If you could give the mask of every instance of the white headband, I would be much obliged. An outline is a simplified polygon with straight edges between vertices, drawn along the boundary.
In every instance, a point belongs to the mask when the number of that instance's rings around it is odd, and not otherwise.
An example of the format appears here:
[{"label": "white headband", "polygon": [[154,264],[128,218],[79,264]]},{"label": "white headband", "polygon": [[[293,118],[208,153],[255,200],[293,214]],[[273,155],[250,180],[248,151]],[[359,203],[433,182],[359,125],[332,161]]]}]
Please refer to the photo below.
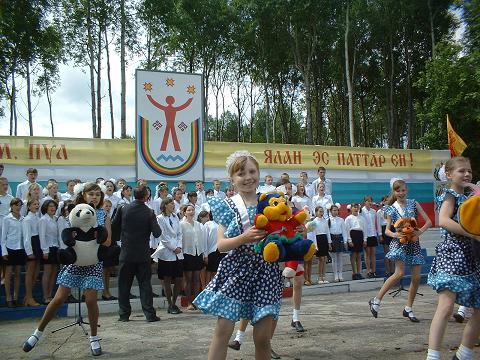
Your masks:
[{"label": "white headband", "polygon": [[236,151],[228,156],[226,160],[226,169],[228,174],[230,174],[230,168],[235,160],[238,158],[243,157],[248,157],[257,161],[255,157],[249,152],[246,150],[238,150],[240,151]]},{"label": "white headband", "polygon": [[395,182],[400,180],[403,181],[403,179],[398,177],[394,177],[390,179],[390,187],[393,191],[393,186]]}]

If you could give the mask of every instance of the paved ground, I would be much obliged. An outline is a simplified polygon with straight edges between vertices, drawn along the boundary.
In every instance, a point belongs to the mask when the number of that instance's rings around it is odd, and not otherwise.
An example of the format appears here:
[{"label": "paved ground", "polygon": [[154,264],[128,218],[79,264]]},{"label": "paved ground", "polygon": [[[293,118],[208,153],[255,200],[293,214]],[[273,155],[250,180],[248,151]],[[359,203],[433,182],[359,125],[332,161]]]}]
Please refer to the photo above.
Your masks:
[{"label": "paved ground", "polygon": [[[436,296],[430,288],[423,286],[420,290],[425,296],[418,297],[414,308],[421,323],[415,324],[402,317],[402,311],[406,298],[404,294],[395,298],[388,296],[384,299],[379,319],[374,319],[370,314],[367,301],[376,291],[327,295],[306,296],[303,301],[301,320],[307,331],[299,335],[290,328],[292,300],[288,299],[284,302],[278,327],[273,342],[273,347],[285,359],[395,359],[425,359],[429,327],[436,305]],[[103,339],[102,344],[104,352],[103,359],[206,359],[215,319],[197,312],[187,313],[175,316],[167,314],[162,310],[157,313],[163,319],[156,323],[146,323],[141,313],[133,314],[130,323],[119,323],[116,316],[112,314],[101,316],[99,334]],[[43,339],[31,353],[25,355],[21,350],[21,344],[35,327],[35,320],[25,320],[0,323],[0,346],[2,359],[91,359],[87,340],[78,326],[53,334],[48,333],[53,329],[70,323],[72,318],[58,318],[50,324]],[[451,359],[454,353],[450,349],[458,345],[464,325],[451,322],[448,327],[443,349],[443,359]],[[255,355],[250,326],[247,331],[247,340],[240,351],[229,350],[228,359],[253,359]],[[476,356],[480,359],[480,349],[476,349]]]}]

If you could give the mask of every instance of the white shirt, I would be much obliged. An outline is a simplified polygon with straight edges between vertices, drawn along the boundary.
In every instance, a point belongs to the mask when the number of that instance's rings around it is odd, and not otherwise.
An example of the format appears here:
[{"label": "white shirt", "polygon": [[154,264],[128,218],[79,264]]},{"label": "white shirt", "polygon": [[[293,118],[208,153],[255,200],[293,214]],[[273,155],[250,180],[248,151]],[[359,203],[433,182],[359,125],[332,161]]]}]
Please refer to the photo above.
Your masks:
[{"label": "white shirt", "polygon": [[333,205],[333,200],[331,196],[329,195],[322,196],[318,195],[315,195],[312,200],[311,211],[311,213],[315,214],[315,208],[319,206],[321,206],[324,210],[324,218],[328,218],[328,212],[326,207],[328,203],[329,204]]},{"label": "white shirt", "polygon": [[376,212],[375,210],[371,208],[368,211],[366,207],[362,207],[362,210],[360,214],[364,217],[366,228],[365,226],[366,236],[369,237],[375,237],[377,233],[376,230],[375,224],[376,216]]},{"label": "white shirt", "polygon": [[259,193],[269,193],[274,192],[276,191],[276,187],[273,185],[269,185],[265,184],[258,187],[256,192]]},{"label": "white shirt", "polygon": [[386,226],[387,222],[385,216],[384,208],[383,207],[378,210],[376,215],[377,225],[377,235],[380,236],[382,235],[382,226]]},{"label": "white shirt", "polygon": [[178,259],[183,259],[183,251],[175,255],[175,249],[180,248],[182,249],[182,227],[180,226],[180,222],[178,218],[174,213],[169,216],[162,214],[157,217],[157,221],[162,231],[162,233],[159,238],[159,245],[152,256],[153,258],[157,258],[164,261],[174,261]]},{"label": "white shirt", "polygon": [[207,202],[207,198],[205,194],[205,190],[197,191],[197,204],[201,205],[202,204]]},{"label": "white shirt", "polygon": [[221,199],[225,199],[226,195],[223,191],[219,190],[215,190],[214,188],[214,196],[219,198]]},{"label": "white shirt", "polygon": [[327,178],[323,181],[319,179],[321,178],[318,178],[312,182],[312,186],[316,195],[318,192],[318,185],[321,181],[322,182],[325,184],[325,194],[330,195],[332,194],[332,181],[329,179]]},{"label": "white shirt", "polygon": [[348,237],[348,242],[352,241],[350,234],[351,229],[352,230],[359,230],[363,232],[363,238],[365,242],[366,240],[366,232],[365,227],[366,229],[365,221],[363,217],[359,215],[357,216],[356,216],[352,214],[345,219],[345,225]]},{"label": "white shirt", "polygon": [[308,184],[304,184],[305,189],[305,193],[311,200],[316,194],[316,192],[314,187],[312,183],[306,183]]},{"label": "white shirt", "polygon": [[316,217],[313,221],[315,225],[313,231],[308,234],[312,234],[312,239],[311,239],[317,247],[316,237],[317,235],[326,234],[327,236],[328,241],[329,245],[331,242],[330,231],[327,219],[321,218]]},{"label": "white shirt", "polygon": [[51,217],[47,214],[44,214],[39,221],[39,231],[40,245],[44,255],[48,255],[50,247],[60,247],[58,232],[58,225],[56,219]]},{"label": "white shirt", "polygon": [[1,241],[2,256],[8,254],[7,248],[13,250],[18,250],[23,249],[23,233],[22,224],[23,216],[17,219],[10,213],[5,217],[3,219]]},{"label": "white shirt", "polygon": [[180,221],[183,236],[182,237],[182,249],[183,253],[195,256],[202,254],[204,258],[208,255],[207,253],[206,234],[203,225],[195,220],[193,226],[185,220]]},{"label": "white shirt", "polygon": [[0,195],[0,233],[1,235],[1,230],[2,222],[3,218],[7,216],[10,212],[10,203],[14,196],[7,194],[4,195]]},{"label": "white shirt", "polygon": [[204,224],[204,228],[206,233],[207,255],[211,254],[217,250],[217,236],[218,224],[213,221],[208,221]]},{"label": "white shirt", "polygon": [[307,206],[310,212],[312,205],[311,197],[310,199],[308,196],[303,196],[303,197],[296,195],[292,197],[291,201],[295,207],[299,210],[303,210],[304,207]]},{"label": "white shirt", "polygon": [[[27,201],[25,200],[21,207],[20,212],[21,216],[25,217],[27,214]],[[41,213],[41,209],[39,206],[39,210],[38,210],[35,215],[40,219],[42,215]],[[39,200],[39,205],[41,202],[41,200]]]},{"label": "white shirt", "polygon": [[112,217],[114,211],[117,207],[120,201],[120,198],[113,193],[113,194],[109,196],[110,195],[105,194],[104,197],[105,200],[110,200],[112,204],[112,207],[108,215],[111,217]]},{"label": "white shirt", "polygon": [[[17,185],[16,196],[16,197],[21,199],[22,201],[26,199],[29,187],[32,183],[27,180]],[[43,187],[39,184],[38,184],[40,188],[40,194],[43,194]]]},{"label": "white shirt", "polygon": [[336,217],[330,217],[330,234],[333,235],[342,235],[344,243],[346,244],[348,240],[348,236],[347,233],[344,219],[338,216]]},{"label": "white shirt", "polygon": [[33,213],[29,212],[23,219],[22,224],[22,228],[24,240],[24,248],[27,255],[33,255],[33,250],[31,244],[31,238],[36,235],[39,235],[39,229],[38,225],[39,223],[39,219],[37,215]]}]

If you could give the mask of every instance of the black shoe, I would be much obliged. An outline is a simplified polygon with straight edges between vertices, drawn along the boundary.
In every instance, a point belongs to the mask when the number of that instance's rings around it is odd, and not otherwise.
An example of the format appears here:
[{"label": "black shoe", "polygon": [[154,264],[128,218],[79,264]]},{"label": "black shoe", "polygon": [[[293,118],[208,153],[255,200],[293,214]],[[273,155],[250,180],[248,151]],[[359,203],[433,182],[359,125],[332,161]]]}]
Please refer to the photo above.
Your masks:
[{"label": "black shoe", "polygon": [[360,273],[356,275],[358,275],[358,280],[361,280],[365,278],[363,277]]},{"label": "black shoe", "polygon": [[156,322],[161,320],[158,316],[154,315],[156,316],[147,319],[147,322]]},{"label": "black shoe", "polygon": [[372,274],[372,278],[378,278],[379,277],[374,271]]},{"label": "black shoe", "polygon": [[455,353],[454,356],[453,355],[452,360],[459,360],[457,356],[456,355]]},{"label": "black shoe", "polygon": [[129,322],[129,317],[120,316],[118,320],[120,322]]},{"label": "black shoe", "polygon": [[129,298],[130,299],[136,299],[137,297],[137,296],[130,293]]},{"label": "black shoe", "polygon": [[174,305],[172,305],[172,310],[171,314],[179,314],[183,312],[179,309],[179,307],[175,305]]},{"label": "black shoe", "polygon": [[237,351],[240,350],[241,344],[242,343],[240,343],[236,340],[229,342],[228,347],[232,349]]},{"label": "black shoe", "polygon": [[352,280],[358,280],[358,278],[357,274],[352,274]]},{"label": "black shoe", "polygon": [[281,359],[281,358],[272,348],[271,351],[271,359]]},{"label": "black shoe", "polygon": [[67,298],[65,302],[68,303],[77,303],[78,301],[74,296],[70,294]]},{"label": "black shoe", "polygon": [[403,316],[409,318],[410,321],[413,322],[417,323],[420,322],[415,316],[410,316],[410,312],[411,313],[414,311],[407,312],[404,308],[403,312]]},{"label": "black shoe", "polygon": [[152,292],[153,298],[158,298],[161,296],[159,294],[153,293]]},{"label": "black shoe", "polygon": [[12,300],[8,301],[6,301],[6,304],[8,308],[15,308],[16,306],[15,302]]},{"label": "black shoe", "polygon": [[107,297],[102,295],[102,300],[107,301],[118,300],[118,298],[111,295],[112,296]]},{"label": "black shoe", "polygon": [[374,277],[373,274],[374,273],[368,272],[367,275],[368,278],[373,278]]},{"label": "black shoe", "polygon": [[297,332],[303,332],[305,331],[301,323],[299,322],[301,321],[293,321],[292,320],[291,325]]},{"label": "black shoe", "polygon": [[464,315],[463,317],[460,313],[455,313],[453,316],[456,322],[459,323],[463,323],[464,319]]}]

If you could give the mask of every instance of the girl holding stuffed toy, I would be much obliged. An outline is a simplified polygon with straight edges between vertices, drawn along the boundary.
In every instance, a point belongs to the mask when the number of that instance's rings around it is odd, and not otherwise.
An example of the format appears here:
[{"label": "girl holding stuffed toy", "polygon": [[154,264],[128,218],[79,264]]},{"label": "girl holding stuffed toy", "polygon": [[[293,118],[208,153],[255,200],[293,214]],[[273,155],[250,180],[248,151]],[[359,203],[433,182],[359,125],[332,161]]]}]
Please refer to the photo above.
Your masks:
[{"label": "girl holding stuffed toy", "polygon": [[401,218],[407,217],[412,217],[416,218],[418,212],[426,223],[414,233],[418,236],[424,232],[431,226],[431,222],[427,215],[418,202],[413,199],[407,199],[408,188],[404,180],[395,178],[390,181],[392,190],[391,196],[387,202],[384,210],[386,217],[386,235],[392,238],[388,252],[386,256],[390,261],[395,261],[395,273],[385,281],[377,296],[369,300],[369,304],[372,315],[377,318],[381,301],[390,288],[391,288],[403,278],[405,270],[405,266],[411,266],[411,282],[409,290],[407,304],[403,311],[403,316],[414,322],[420,322],[415,316],[412,307],[420,283],[421,275],[421,267],[425,262],[424,258],[421,252],[419,241],[402,244],[399,241],[401,234],[391,230],[392,225]]},{"label": "girl holding stuffed toy", "polygon": [[208,360],[225,359],[227,354],[228,342],[233,331],[235,322],[242,318],[250,320],[254,327],[255,359],[270,359],[271,353],[270,339],[274,320],[278,319],[281,301],[283,284],[278,262],[271,263],[264,261],[262,254],[254,252],[254,244],[266,237],[266,230],[256,229],[253,225],[258,203],[256,192],[259,180],[259,166],[257,161],[248,151],[238,151],[228,156],[226,164],[228,174],[238,193],[230,198],[222,199],[213,197],[208,200],[214,218],[219,223],[217,244],[219,251],[230,253],[220,262],[217,274],[202,292],[194,299],[194,304],[204,312],[218,316],[215,332],[210,346]]},{"label": "girl holding stuffed toy", "polygon": [[450,185],[437,199],[439,206],[439,222],[445,239],[436,246],[436,256],[433,262],[428,278],[428,282],[438,294],[438,305],[430,327],[428,356],[427,360],[435,360],[440,359],[440,347],[446,329],[447,323],[453,311],[454,303],[464,306],[473,308],[473,313],[464,330],[461,344],[454,359],[467,360],[473,359],[473,348],[480,334],[480,263],[475,257],[471,240],[480,238],[465,231],[458,222],[459,218],[458,213],[459,207],[467,199],[463,192],[472,179],[472,172],[470,161],[463,157],[454,157],[445,163],[445,173]]},{"label": "girl holding stuffed toy", "polygon": [[[91,352],[94,356],[101,355],[102,352],[97,334],[98,320],[99,312],[97,302],[97,291],[103,289],[102,274],[102,263],[98,262],[97,264],[89,266],[79,266],[72,264],[63,267],[58,276],[57,283],[59,286],[55,295],[48,305],[42,318],[37,328],[29,338],[23,343],[23,350],[27,352],[31,351],[40,339],[47,325],[55,315],[59,307],[63,304],[70,294],[72,288],[80,288],[84,290],[85,302],[87,306],[91,334],[90,339],[90,346]],[[98,225],[105,225],[109,234],[107,240],[103,245],[109,246],[111,242],[109,220],[101,207],[103,202],[104,195],[99,185],[94,183],[89,183],[85,184],[77,184],[74,191],[77,195],[75,204],[86,203],[92,205],[96,210]]]}]

